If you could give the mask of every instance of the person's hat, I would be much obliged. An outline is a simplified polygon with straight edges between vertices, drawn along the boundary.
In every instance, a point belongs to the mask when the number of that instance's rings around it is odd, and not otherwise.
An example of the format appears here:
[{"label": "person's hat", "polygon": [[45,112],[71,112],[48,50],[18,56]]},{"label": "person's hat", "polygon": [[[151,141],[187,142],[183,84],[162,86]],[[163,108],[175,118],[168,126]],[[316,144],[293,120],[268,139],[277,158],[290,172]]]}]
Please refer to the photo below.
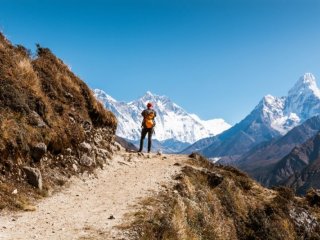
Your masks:
[{"label": "person's hat", "polygon": [[149,102],[147,105],[148,108],[153,107],[152,103]]}]

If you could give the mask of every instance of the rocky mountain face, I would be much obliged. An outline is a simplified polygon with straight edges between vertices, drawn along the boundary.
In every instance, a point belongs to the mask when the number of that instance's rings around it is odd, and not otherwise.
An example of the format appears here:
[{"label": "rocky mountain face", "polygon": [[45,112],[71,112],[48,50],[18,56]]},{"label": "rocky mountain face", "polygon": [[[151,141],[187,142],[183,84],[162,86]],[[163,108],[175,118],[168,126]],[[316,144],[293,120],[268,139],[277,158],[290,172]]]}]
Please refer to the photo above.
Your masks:
[{"label": "rocky mountain face", "polygon": [[[85,171],[89,171],[98,166],[102,166],[106,160],[110,159],[117,122],[113,114],[105,109],[95,98],[93,94],[86,84],[71,72],[69,68],[48,49],[37,46],[37,52],[35,57],[31,57],[29,51],[20,45],[14,46],[0,33],[0,154],[0,208],[22,208],[24,199],[38,195],[47,195],[52,187],[61,184],[70,176]],[[19,193],[13,196],[12,192]]]},{"label": "rocky mountain face", "polygon": [[304,194],[311,188],[320,189],[320,131],[315,136],[310,139],[303,144],[294,148],[291,152],[277,163],[273,168],[271,172],[268,176],[267,183],[271,186],[286,185],[292,187],[297,190],[297,193]]},{"label": "rocky mountain face", "polygon": [[284,135],[293,128],[297,126],[306,120],[314,116],[319,114],[320,100],[319,90],[316,83],[315,77],[311,73],[307,73],[300,78],[292,89],[288,93],[287,97],[278,98],[270,95],[265,96],[250,114],[243,120],[231,128],[215,137],[215,141],[209,146],[205,147],[201,151],[205,156],[219,158],[221,162],[228,163],[232,163],[237,161],[247,152],[259,144]]},{"label": "rocky mountain face", "polygon": [[284,157],[291,152],[292,149],[308,140],[310,138],[315,136],[320,129],[320,115],[313,117],[305,122],[289,131],[287,134],[279,138],[271,139],[273,140],[258,145],[242,156],[242,158],[235,163],[235,165],[266,186],[270,186],[269,178],[274,170],[274,166]]},{"label": "rocky mountain face", "polygon": [[157,113],[154,139],[158,140],[157,142],[158,146],[168,152],[178,152],[192,143],[200,139],[218,134],[230,127],[231,126],[221,119],[214,119],[206,121],[202,120],[194,114],[189,114],[182,108],[173,102],[166,96],[159,96],[148,92],[140,98],[134,101],[127,103],[117,101],[101,90],[95,89],[95,96],[104,104],[106,108],[111,110],[119,120],[117,135],[135,143],[140,140],[142,118],[141,113],[146,107],[147,102],[152,102]]}]

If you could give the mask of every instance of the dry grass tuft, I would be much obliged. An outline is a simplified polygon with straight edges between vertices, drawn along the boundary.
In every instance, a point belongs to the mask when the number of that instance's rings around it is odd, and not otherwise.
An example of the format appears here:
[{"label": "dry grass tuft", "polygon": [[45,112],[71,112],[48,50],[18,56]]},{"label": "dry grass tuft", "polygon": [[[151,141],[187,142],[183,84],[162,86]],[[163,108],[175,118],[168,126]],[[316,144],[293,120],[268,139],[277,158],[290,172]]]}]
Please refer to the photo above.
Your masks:
[{"label": "dry grass tuft", "polygon": [[15,207],[18,209],[25,211],[36,211],[36,207],[35,206],[30,204],[27,200],[19,200],[15,202]]}]

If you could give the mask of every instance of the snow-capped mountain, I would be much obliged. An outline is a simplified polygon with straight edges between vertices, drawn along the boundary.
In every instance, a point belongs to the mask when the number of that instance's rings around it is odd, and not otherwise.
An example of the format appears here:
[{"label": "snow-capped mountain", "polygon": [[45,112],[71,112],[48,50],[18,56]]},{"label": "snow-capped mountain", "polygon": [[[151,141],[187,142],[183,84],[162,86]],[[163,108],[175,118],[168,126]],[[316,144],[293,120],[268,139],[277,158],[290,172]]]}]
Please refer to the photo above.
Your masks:
[{"label": "snow-capped mountain", "polygon": [[106,108],[112,111],[118,119],[118,124],[117,135],[124,138],[135,141],[140,139],[142,117],[141,112],[145,109],[148,102],[152,102],[157,113],[156,122],[155,134],[154,138],[160,141],[171,139],[187,143],[192,143],[200,139],[216,135],[231,127],[231,126],[222,119],[214,119],[206,121],[202,120],[194,114],[189,114],[182,108],[170,100],[168,97],[155,95],[148,91],[145,95],[138,99],[128,103],[117,101],[103,91],[95,88],[94,92],[96,97],[104,104]]},{"label": "snow-capped mountain", "polygon": [[263,101],[264,106],[263,109],[263,113],[266,119],[270,124],[271,127],[276,130],[282,135],[286,134],[290,130],[301,123],[310,118],[320,113],[320,90],[318,89],[315,77],[310,73],[305,73],[297,82],[292,89],[289,90],[287,97],[278,98],[270,95],[266,96]]},{"label": "snow-capped mountain", "polygon": [[[289,89],[288,96],[279,98],[269,95],[265,96],[247,117],[237,124],[223,133],[216,136],[214,142],[209,146],[205,146],[201,151],[203,154],[209,157],[221,157],[224,162],[233,162],[238,160],[245,153],[262,142],[268,141],[273,138],[282,136],[283,135],[306,120],[316,115],[320,114],[320,97],[319,90],[316,83],[315,77],[310,73],[305,73],[297,82],[292,89]],[[192,146],[188,149],[193,149]]]},{"label": "snow-capped mountain", "polygon": [[320,91],[317,86],[315,77],[311,73],[307,73],[299,79],[292,89],[289,89],[288,96],[279,98],[274,96],[270,95],[265,96],[258,104],[253,112],[260,112],[262,120],[273,129],[280,133],[278,134],[284,135],[293,128],[308,119],[316,115],[320,114]]}]

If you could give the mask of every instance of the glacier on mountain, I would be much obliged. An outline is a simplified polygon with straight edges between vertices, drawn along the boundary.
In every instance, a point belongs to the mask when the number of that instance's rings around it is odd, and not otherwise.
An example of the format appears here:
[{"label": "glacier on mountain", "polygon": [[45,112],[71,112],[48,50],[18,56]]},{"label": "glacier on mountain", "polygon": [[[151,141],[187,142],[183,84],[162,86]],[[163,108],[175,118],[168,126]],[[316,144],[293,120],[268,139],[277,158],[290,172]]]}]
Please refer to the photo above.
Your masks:
[{"label": "glacier on mountain", "polygon": [[173,102],[168,97],[152,94],[149,90],[145,95],[138,99],[127,103],[117,101],[102,90],[96,89],[95,88],[94,93],[97,99],[103,103],[107,109],[111,110],[115,114],[119,121],[118,122],[117,135],[124,138],[135,141],[140,139],[141,126],[142,118],[141,113],[143,109],[145,109],[147,102],[152,102],[157,113],[154,139],[161,141],[172,139],[187,143],[192,143],[200,139],[216,135],[232,127],[222,119],[202,120],[196,115],[187,113],[185,110]]}]

